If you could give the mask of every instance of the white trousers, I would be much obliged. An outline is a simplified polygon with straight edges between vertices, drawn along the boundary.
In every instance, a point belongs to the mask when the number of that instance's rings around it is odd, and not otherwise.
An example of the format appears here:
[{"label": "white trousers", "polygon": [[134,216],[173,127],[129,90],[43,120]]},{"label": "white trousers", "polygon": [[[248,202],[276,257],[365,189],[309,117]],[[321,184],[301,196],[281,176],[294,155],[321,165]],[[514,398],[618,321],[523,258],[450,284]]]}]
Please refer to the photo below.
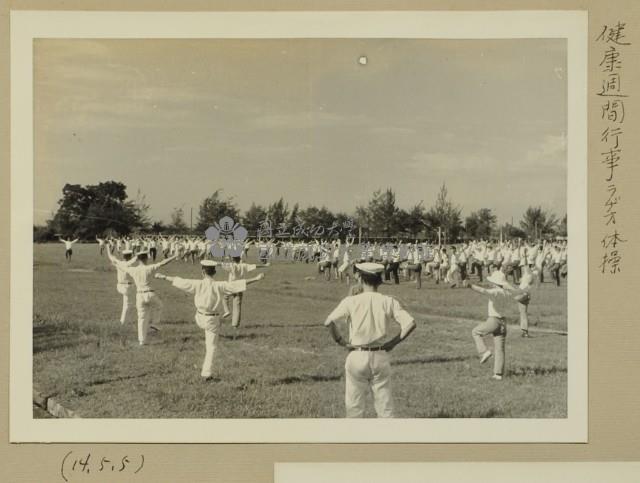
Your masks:
[{"label": "white trousers", "polygon": [[197,312],[195,317],[195,321],[198,326],[205,331],[205,357],[202,365],[201,376],[204,377],[208,377],[212,376],[214,359],[218,336],[218,332],[220,325],[220,316],[208,316]]},{"label": "white trousers", "polygon": [[131,316],[133,312],[135,305],[134,296],[135,298],[135,288],[134,284],[117,284],[117,289],[118,293],[122,295],[123,302],[121,315],[120,320],[121,324],[125,324],[127,322],[131,320]]},{"label": "white trousers", "polygon": [[137,293],[136,302],[136,306],[138,317],[138,340],[141,345],[145,344],[149,327],[153,323],[159,323],[162,312],[162,303],[154,292],[147,292],[143,293]]},{"label": "white trousers", "polygon": [[394,417],[390,378],[391,374],[390,355],[384,351],[351,351],[347,357],[345,364],[345,376],[346,382],[345,401],[347,418],[360,418],[364,417],[365,404],[367,395],[370,389],[373,394],[375,411],[378,417],[390,418]]}]

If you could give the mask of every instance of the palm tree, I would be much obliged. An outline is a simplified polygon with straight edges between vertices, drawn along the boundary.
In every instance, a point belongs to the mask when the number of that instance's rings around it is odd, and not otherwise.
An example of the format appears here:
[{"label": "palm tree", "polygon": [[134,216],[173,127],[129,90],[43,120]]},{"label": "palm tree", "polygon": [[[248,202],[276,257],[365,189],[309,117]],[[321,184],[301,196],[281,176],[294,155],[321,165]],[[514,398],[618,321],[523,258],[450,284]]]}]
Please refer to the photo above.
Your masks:
[{"label": "palm tree", "polygon": [[555,229],[558,224],[558,220],[556,215],[543,210],[539,205],[538,207],[528,207],[524,214],[523,218],[520,222],[520,226],[531,240],[541,238],[547,235],[555,233]]}]

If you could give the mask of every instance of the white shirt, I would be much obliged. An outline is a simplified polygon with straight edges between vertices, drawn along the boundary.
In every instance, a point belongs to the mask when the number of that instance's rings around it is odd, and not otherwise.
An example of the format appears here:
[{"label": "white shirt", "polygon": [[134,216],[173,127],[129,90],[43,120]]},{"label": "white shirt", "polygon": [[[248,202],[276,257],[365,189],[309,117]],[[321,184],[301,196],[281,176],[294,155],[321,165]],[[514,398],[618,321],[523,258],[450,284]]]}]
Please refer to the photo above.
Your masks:
[{"label": "white shirt", "polygon": [[61,240],[65,245],[66,250],[68,250],[72,249],[73,244],[77,242],[77,240],[69,241],[65,240]]},{"label": "white shirt", "polygon": [[223,263],[221,268],[229,273],[228,280],[230,282],[241,279],[245,278],[248,272],[255,270],[258,267],[254,264],[247,264],[243,262],[238,263],[232,262],[234,263]]},{"label": "white shirt", "polygon": [[533,282],[533,275],[530,273],[523,273],[520,281],[519,288],[523,290],[528,290],[531,286]]},{"label": "white shirt", "polygon": [[130,284],[132,281],[131,277],[128,275],[125,269],[130,266],[134,265],[138,260],[134,258],[128,261],[123,260],[119,260],[115,259],[110,260],[116,269],[117,273],[117,284]]},{"label": "white shirt", "polygon": [[206,315],[208,314],[215,313],[220,304],[223,296],[243,292],[246,290],[246,280],[239,280],[231,282],[217,281],[207,277],[199,280],[183,279],[179,277],[174,277],[172,284],[173,286],[186,292],[194,295],[194,302],[197,310]]},{"label": "white shirt", "polygon": [[497,304],[500,310],[504,310],[507,301],[509,297],[508,293],[502,288],[498,287],[487,289],[483,292],[489,296],[488,305],[488,317],[494,317],[501,318],[503,317],[500,312],[496,307]]},{"label": "white shirt", "polygon": [[155,264],[147,265],[142,264],[135,266],[123,267],[123,270],[132,277],[136,285],[138,292],[148,291],[152,290],[151,287],[150,280],[155,271],[161,267],[161,264]]},{"label": "white shirt", "polygon": [[338,320],[347,319],[349,328],[349,341],[352,345],[359,346],[374,344],[381,341],[390,334],[387,323],[394,321],[400,324],[402,331],[414,322],[413,317],[401,307],[398,301],[392,297],[376,292],[364,292],[357,295],[349,296],[343,299],[327,318],[325,325]]}]

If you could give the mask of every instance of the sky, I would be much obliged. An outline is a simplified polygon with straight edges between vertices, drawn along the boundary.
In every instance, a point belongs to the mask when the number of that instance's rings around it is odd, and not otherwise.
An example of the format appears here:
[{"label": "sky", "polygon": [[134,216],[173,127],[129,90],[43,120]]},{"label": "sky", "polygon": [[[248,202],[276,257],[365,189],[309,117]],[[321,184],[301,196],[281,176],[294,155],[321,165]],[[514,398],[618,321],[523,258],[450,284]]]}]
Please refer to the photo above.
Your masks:
[{"label": "sky", "polygon": [[567,121],[566,41],[561,39],[478,40],[389,39],[195,39],[131,40],[37,39],[34,46],[35,224],[44,222],[56,208],[64,183],[91,184],[109,180],[123,181],[131,198],[139,190],[145,195],[152,219],[167,221],[176,206],[195,213],[202,200],[220,188],[244,211],[253,203],[268,204],[282,197],[291,205],[315,205],[349,213],[368,201],[375,189],[393,188],[399,206],[407,209],[421,201],[427,208],[433,204],[440,186],[446,183],[452,201],[462,208],[463,217],[480,208],[491,208],[501,222],[520,220],[528,205],[540,206],[562,216],[566,213]]}]

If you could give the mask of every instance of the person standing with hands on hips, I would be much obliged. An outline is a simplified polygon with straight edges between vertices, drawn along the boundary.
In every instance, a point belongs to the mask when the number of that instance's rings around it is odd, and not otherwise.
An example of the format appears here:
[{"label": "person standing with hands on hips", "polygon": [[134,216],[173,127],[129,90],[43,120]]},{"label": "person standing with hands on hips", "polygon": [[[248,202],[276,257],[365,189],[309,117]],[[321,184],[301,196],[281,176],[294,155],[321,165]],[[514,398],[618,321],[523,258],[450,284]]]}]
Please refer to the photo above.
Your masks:
[{"label": "person standing with hands on hips", "polygon": [[[394,411],[391,387],[391,369],[389,352],[417,327],[413,317],[401,307],[398,301],[392,297],[378,293],[377,289],[382,282],[383,265],[376,263],[358,263],[355,267],[362,283],[362,292],[343,299],[327,318],[324,325],[328,328],[334,340],[340,345],[350,350],[345,363],[345,377],[346,381],[345,394],[346,418],[360,418],[364,416],[366,394],[371,390],[373,394],[375,410],[378,417],[394,418]],[[347,320],[348,330],[348,341],[342,337],[336,325],[338,320]],[[400,326],[400,333],[393,338],[388,331],[388,321],[396,321]]]}]

